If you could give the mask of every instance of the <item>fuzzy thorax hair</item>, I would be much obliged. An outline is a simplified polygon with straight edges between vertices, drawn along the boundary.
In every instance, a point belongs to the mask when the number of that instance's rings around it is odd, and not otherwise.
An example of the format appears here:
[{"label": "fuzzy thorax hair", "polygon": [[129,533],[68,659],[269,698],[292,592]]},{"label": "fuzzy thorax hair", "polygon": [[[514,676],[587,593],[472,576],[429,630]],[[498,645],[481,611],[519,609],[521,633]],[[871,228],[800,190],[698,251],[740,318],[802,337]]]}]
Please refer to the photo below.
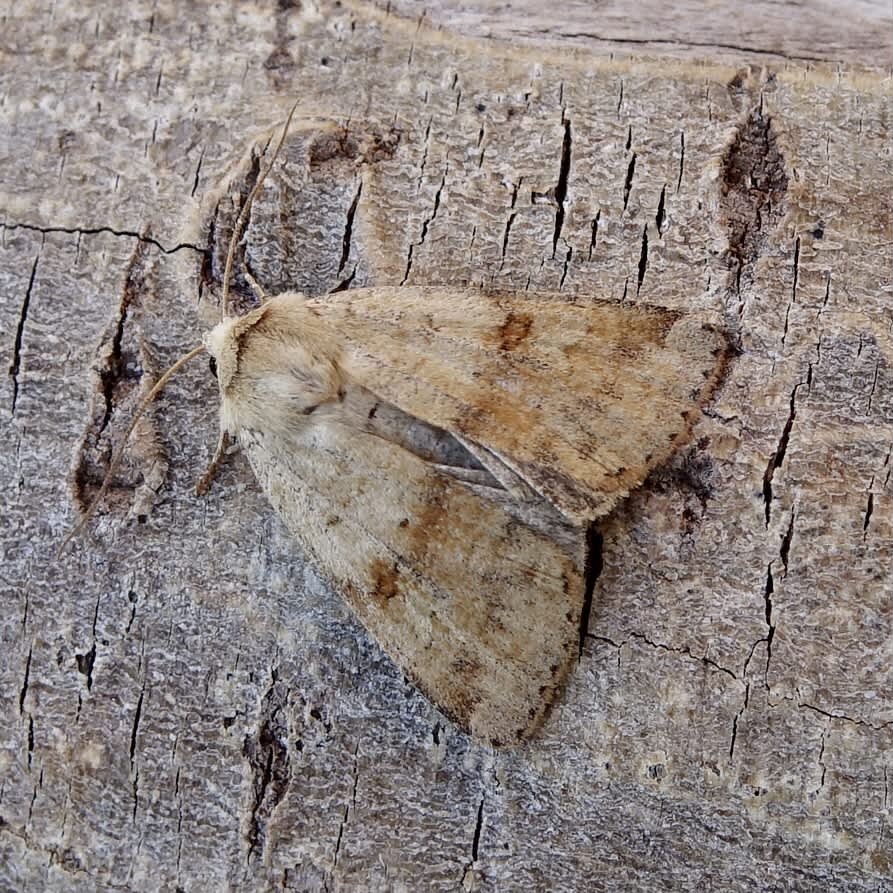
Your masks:
[{"label": "fuzzy thorax hair", "polygon": [[347,380],[341,361],[342,351],[337,334],[299,294],[287,293],[273,298],[242,317],[227,317],[204,336],[204,345],[216,362],[221,401],[221,429],[236,437],[240,429],[262,429],[282,434],[299,430],[319,411],[331,410],[343,401]]}]

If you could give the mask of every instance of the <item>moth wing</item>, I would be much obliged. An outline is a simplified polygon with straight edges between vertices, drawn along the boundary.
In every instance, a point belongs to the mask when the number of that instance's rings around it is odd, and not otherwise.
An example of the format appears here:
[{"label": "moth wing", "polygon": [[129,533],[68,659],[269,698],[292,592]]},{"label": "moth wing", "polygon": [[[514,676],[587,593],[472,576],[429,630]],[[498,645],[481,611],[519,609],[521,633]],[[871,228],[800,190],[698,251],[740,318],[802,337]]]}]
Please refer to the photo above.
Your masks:
[{"label": "moth wing", "polygon": [[559,296],[488,294],[478,290],[377,288],[345,291],[309,302],[344,338],[346,368],[359,383],[412,415],[488,450],[575,523],[584,523],[607,513],[686,437],[700,404],[710,395],[722,371],[728,343],[722,333],[671,310],[626,304],[572,301]]},{"label": "moth wing", "polygon": [[495,746],[517,743],[537,728],[576,656],[584,588],[579,562],[545,536],[516,521],[504,511],[408,451],[367,433],[329,421],[289,434],[244,430],[239,437],[260,484],[307,554],[353,608],[357,616],[397,665],[445,714],[470,734]]}]

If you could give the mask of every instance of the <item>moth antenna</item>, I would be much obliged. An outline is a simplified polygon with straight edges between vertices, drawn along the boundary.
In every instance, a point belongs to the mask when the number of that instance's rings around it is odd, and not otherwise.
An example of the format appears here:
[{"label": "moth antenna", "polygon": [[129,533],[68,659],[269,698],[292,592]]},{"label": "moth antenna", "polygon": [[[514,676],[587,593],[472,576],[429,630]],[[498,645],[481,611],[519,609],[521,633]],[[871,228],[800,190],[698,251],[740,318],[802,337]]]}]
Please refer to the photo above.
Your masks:
[{"label": "moth antenna", "polygon": [[147,408],[168,382],[173,375],[189,361],[206,350],[203,345],[193,349],[170,366],[159,379],[146,396],[142,398],[113,456],[100,488],[80,521],[65,537],[56,554],[58,559],[72,539],[84,529],[94,514],[108,490],[114,475],[123,457],[127,442],[137,423]]},{"label": "moth antenna", "polygon": [[259,176],[249,194],[237,218],[228,248],[224,271],[222,300],[221,301],[221,317],[225,318],[228,314],[229,308],[229,288],[236,246],[240,237],[252,205],[264,181],[272,168],[283,145],[289,130],[291,122],[298,105],[299,99],[291,108],[281,135],[269,163]]}]

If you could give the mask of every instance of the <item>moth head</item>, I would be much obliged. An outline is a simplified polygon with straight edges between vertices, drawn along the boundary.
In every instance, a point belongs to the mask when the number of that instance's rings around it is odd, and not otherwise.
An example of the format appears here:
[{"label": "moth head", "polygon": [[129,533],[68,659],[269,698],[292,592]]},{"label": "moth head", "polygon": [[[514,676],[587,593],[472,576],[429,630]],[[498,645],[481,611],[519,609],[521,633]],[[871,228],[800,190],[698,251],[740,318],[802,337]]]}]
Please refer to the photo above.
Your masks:
[{"label": "moth head", "polygon": [[242,338],[259,320],[263,314],[263,308],[259,308],[241,317],[226,317],[203,336],[202,341],[209,355],[209,366],[211,372],[217,380],[221,393],[225,393],[230,386],[238,368],[240,345]]},{"label": "moth head", "polygon": [[220,416],[222,429],[235,436],[243,428],[283,433],[302,430],[309,424],[325,418],[343,399],[345,375],[341,361],[340,339],[299,294],[288,293],[274,297],[242,317],[226,317],[205,335],[202,341],[208,353],[212,372],[216,375],[221,397]]}]

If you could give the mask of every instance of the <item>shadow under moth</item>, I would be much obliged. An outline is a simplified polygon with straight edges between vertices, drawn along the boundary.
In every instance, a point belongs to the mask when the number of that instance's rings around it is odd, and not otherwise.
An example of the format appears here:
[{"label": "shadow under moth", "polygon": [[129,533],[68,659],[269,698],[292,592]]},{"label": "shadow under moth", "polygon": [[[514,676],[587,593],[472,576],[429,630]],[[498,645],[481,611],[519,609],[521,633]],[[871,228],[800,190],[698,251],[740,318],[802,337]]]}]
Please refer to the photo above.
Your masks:
[{"label": "shadow under moth", "polygon": [[[142,402],[133,421],[183,363],[206,350],[219,385],[221,441],[202,489],[231,436],[237,439],[266,494],[308,556],[405,675],[458,727],[493,747],[519,743],[535,730],[559,691],[579,649],[587,526],[610,511],[686,439],[697,413],[720,379],[729,350],[723,333],[689,316],[661,308],[522,293],[496,294],[461,288],[374,287],[348,290],[317,299],[290,292],[270,298],[242,316],[225,316],[234,250],[252,202],[285,139],[291,114],[275,151],[243,207],[229,247],[223,285],[224,317],[196,348],[169,369]],[[77,528],[83,527],[107,488],[124,448],[121,442],[97,497]]]}]

